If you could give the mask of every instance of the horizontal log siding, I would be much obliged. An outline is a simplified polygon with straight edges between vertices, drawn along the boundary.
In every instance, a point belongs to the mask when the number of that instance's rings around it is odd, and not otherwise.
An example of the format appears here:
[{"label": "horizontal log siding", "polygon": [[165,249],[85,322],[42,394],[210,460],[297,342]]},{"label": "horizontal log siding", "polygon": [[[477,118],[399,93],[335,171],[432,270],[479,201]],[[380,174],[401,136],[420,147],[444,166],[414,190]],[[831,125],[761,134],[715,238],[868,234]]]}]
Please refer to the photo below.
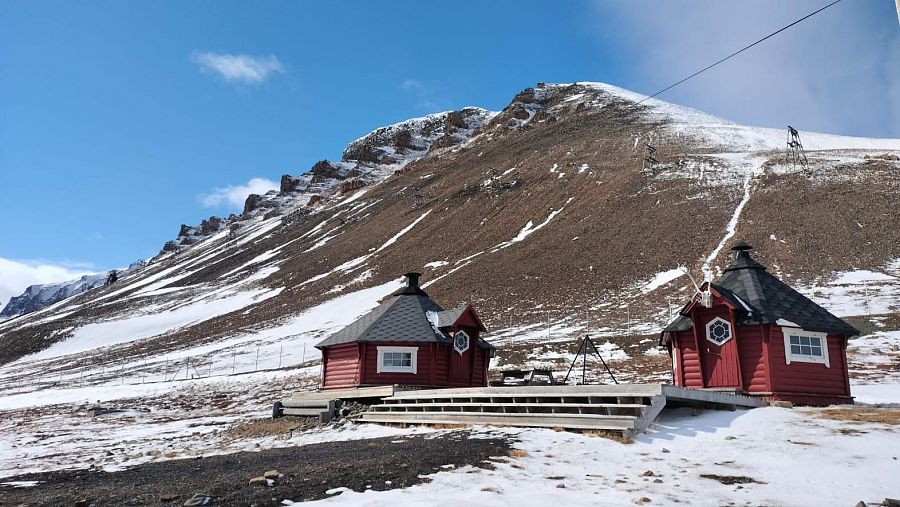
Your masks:
[{"label": "horizontal log siding", "polygon": [[472,379],[472,387],[483,386],[487,386],[486,372],[485,363],[487,351],[478,347],[477,354],[474,361],[474,369]]},{"label": "horizontal log siding", "polygon": [[359,385],[358,370],[359,363],[358,348],[356,343],[347,344],[328,347],[323,350],[323,377],[322,388],[340,388],[351,387]]},{"label": "horizontal log siding", "polygon": [[795,361],[788,365],[785,361],[784,338],[781,328],[773,325],[769,345],[772,374],[772,392],[803,393],[822,395],[840,395],[849,396],[847,385],[847,366],[844,361],[844,356],[841,346],[842,337],[831,335],[827,337],[830,366],[827,367],[823,364],[799,362]]},{"label": "horizontal log siding", "polygon": [[767,381],[767,364],[763,349],[764,330],[763,326],[757,325],[755,326],[742,326],[737,328],[737,344],[739,348],[739,357],[741,362],[742,386],[746,392],[768,392]]},{"label": "horizontal log siding", "polygon": [[[430,385],[431,352],[430,348],[432,344],[427,343],[393,342],[365,343],[366,349],[364,355],[363,384],[376,384],[387,385],[391,384],[410,385]],[[418,347],[417,360],[417,374],[388,372],[378,373],[378,346]]]},{"label": "horizontal log siding", "polygon": [[700,363],[700,358],[694,342],[693,330],[679,331],[676,336],[677,344],[679,351],[678,357],[681,363],[680,367],[681,379],[675,379],[681,383],[675,384],[681,387],[703,387],[702,375]]}]

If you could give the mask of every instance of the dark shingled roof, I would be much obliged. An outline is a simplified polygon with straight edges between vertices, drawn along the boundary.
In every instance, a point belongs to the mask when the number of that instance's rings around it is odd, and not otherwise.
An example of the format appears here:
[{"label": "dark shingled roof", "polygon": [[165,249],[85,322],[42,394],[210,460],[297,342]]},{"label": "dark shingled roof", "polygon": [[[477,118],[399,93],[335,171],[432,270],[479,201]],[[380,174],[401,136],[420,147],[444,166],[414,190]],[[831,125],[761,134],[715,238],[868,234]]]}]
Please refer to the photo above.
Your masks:
[{"label": "dark shingled roof", "polygon": [[[383,342],[452,343],[446,328],[450,327],[466,309],[466,305],[446,311],[429,297],[418,285],[418,273],[408,273],[406,286],[395,292],[377,307],[344,328],[315,345],[316,349],[349,343],[385,341]],[[478,345],[483,348],[493,348],[490,344],[479,338]]]},{"label": "dark shingled roof", "polygon": [[[789,321],[805,330],[845,336],[859,335],[859,331],[803,295],[796,291],[768,272],[764,266],[752,259],[749,253],[750,247],[745,243],[739,243],[731,249],[738,252],[735,259],[725,270],[723,275],[712,286],[725,298],[731,301],[737,309],[735,314],[739,325],[777,324],[779,320]],[[665,328],[664,332],[684,331],[691,328],[692,324],[690,317],[681,315]]]},{"label": "dark shingled roof", "polygon": [[428,319],[428,312],[433,312],[434,319],[443,309],[427,296],[419,294],[396,294],[370,312],[316,345],[319,348],[347,343],[380,341],[413,342],[431,342],[450,343],[450,337],[436,329]]},{"label": "dark shingled roof", "polygon": [[466,310],[467,306],[465,305],[449,310],[440,311],[437,315],[437,326],[440,328],[452,326]]}]

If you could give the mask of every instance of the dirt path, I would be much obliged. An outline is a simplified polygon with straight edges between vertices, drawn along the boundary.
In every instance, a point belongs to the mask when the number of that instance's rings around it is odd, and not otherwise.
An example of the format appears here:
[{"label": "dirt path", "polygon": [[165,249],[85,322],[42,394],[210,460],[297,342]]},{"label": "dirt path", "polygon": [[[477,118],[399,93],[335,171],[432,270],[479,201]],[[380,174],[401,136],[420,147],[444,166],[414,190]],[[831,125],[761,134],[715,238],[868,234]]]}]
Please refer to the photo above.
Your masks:
[{"label": "dirt path", "polygon": [[[418,476],[465,465],[491,467],[487,462],[492,456],[506,456],[511,442],[502,439],[484,438],[468,439],[468,430],[437,435],[409,436],[334,442],[202,458],[150,463],[117,472],[74,470],[32,474],[3,478],[0,482],[17,481],[40,481],[37,486],[26,488],[0,487],[0,505],[82,505],[86,506],[165,505],[180,506],[198,492],[211,496],[210,505],[280,505],[283,498],[297,501],[323,498],[331,488],[345,487],[360,491],[367,489],[382,490],[405,487],[428,481]],[[249,480],[274,468],[283,475],[272,486],[249,486]]]}]

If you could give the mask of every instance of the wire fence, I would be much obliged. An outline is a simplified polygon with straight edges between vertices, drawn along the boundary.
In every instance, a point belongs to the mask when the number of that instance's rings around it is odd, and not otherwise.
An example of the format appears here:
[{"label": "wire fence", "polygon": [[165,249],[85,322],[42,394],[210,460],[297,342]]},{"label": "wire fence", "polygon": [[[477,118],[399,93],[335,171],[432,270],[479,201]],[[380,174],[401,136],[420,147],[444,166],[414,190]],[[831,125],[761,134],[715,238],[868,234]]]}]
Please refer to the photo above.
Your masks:
[{"label": "wire fence", "polygon": [[320,361],[321,357],[317,350],[304,344],[294,351],[290,344],[287,351],[284,344],[265,344],[260,343],[250,346],[234,347],[205,354],[185,355],[174,352],[170,355],[157,356],[135,361],[133,357],[112,358],[107,355],[93,356],[74,360],[67,365],[37,374],[30,387],[75,387],[97,385],[131,385],[181,382],[202,379],[247,375],[261,372],[286,371],[314,365]]}]

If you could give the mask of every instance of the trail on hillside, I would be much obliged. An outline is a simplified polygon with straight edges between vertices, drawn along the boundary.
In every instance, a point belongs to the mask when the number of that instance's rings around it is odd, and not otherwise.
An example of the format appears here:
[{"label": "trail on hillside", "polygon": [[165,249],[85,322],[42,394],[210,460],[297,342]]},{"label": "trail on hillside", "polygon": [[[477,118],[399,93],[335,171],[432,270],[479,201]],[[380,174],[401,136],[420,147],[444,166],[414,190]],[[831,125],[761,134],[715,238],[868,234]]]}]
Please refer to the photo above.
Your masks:
[{"label": "trail on hillside", "polygon": [[751,198],[754,178],[762,174],[763,170],[763,165],[768,157],[757,155],[750,155],[743,153],[720,154],[719,157],[729,160],[733,164],[743,164],[747,169],[743,182],[744,193],[726,227],[725,234],[716,247],[705,260],[702,269],[706,280],[712,280],[712,263],[731,238],[735,235],[738,222],[741,214],[744,208]]}]

